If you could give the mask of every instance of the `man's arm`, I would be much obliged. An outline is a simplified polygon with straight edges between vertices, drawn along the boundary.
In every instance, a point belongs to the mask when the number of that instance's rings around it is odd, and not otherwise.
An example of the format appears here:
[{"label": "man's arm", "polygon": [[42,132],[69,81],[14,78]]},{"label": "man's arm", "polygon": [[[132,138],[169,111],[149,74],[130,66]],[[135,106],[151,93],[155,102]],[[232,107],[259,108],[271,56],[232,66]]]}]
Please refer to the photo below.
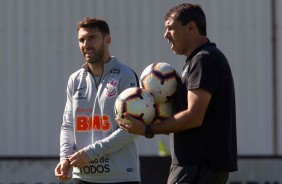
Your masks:
[{"label": "man's arm", "polygon": [[68,159],[70,155],[74,153],[74,146],[75,142],[74,137],[73,118],[72,101],[72,91],[73,87],[72,86],[72,82],[71,77],[68,82],[67,91],[66,89],[67,98],[65,107],[64,112],[63,118],[63,122],[61,126],[60,139],[60,156],[61,160],[64,159]]},{"label": "man's arm", "polygon": [[[165,134],[184,131],[190,129],[201,126],[203,122],[207,108],[209,104],[211,98],[211,94],[207,91],[203,89],[194,89],[188,91],[187,99],[188,105],[187,109],[174,115],[174,116],[157,124],[152,125],[152,131],[156,134]],[[129,124],[125,124],[119,120],[118,122],[121,128],[131,133],[140,135],[144,135],[145,127],[144,123],[130,116],[129,114],[125,114],[125,117],[129,119],[133,123]]]}]

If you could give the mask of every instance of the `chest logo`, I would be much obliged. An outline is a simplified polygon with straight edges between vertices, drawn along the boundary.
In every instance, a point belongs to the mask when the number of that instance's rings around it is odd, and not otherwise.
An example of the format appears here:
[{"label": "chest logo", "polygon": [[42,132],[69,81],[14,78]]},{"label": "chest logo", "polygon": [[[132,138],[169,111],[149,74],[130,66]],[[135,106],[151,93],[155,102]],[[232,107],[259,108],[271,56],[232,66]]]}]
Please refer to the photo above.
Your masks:
[{"label": "chest logo", "polygon": [[[77,132],[81,132],[94,131],[92,130],[99,131],[108,131],[111,129],[111,125],[110,118],[108,115],[104,114],[101,116],[96,114],[92,116],[77,115],[76,118],[76,130]],[[88,109],[84,109],[85,110],[90,110]],[[78,109],[81,111],[82,109]]]},{"label": "chest logo", "polygon": [[105,90],[106,96],[111,97],[115,96],[117,93],[117,87],[118,81],[114,79],[112,79],[107,82],[107,86]]},{"label": "chest logo", "polygon": [[116,68],[114,68],[110,71],[110,75],[114,77],[119,75],[120,74],[120,70]]}]

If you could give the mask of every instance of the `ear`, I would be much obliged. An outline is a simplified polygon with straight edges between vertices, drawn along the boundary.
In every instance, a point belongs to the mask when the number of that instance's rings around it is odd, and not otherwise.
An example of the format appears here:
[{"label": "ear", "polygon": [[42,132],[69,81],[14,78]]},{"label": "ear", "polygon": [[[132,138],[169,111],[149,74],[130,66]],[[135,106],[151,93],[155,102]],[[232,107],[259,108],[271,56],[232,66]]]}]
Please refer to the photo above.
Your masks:
[{"label": "ear", "polygon": [[111,36],[110,35],[106,35],[105,38],[106,43],[109,44],[111,43]]},{"label": "ear", "polygon": [[189,33],[190,32],[192,32],[190,31],[195,32],[197,29],[197,27],[195,22],[193,21],[189,21],[191,22],[187,23],[186,27]]}]

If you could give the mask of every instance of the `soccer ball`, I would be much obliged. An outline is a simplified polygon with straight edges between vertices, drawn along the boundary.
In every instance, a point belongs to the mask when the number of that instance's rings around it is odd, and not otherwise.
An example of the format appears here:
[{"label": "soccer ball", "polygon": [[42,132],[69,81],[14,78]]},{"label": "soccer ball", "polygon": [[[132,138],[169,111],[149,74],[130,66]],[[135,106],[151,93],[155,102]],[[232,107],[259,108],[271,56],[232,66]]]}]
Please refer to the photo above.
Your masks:
[{"label": "soccer ball", "polygon": [[172,106],[173,100],[171,100],[165,103],[159,103],[155,104],[155,117],[153,121],[153,124],[158,123],[161,121],[162,121],[172,116]]},{"label": "soccer ball", "polygon": [[123,114],[126,112],[130,114],[132,116],[142,121],[146,124],[150,124],[153,121],[155,113],[155,104],[153,96],[147,91],[141,88],[136,87],[132,87],[123,91],[116,99],[114,109],[115,107],[115,114],[117,118],[122,120],[125,123],[130,123],[130,121],[125,118],[124,118]]},{"label": "soccer ball", "polygon": [[151,64],[145,68],[141,74],[140,79],[140,84],[141,88],[148,90],[153,96],[156,103],[163,103],[167,102],[172,99],[176,91],[177,85],[177,77],[179,76],[175,69],[170,64],[161,62]]}]

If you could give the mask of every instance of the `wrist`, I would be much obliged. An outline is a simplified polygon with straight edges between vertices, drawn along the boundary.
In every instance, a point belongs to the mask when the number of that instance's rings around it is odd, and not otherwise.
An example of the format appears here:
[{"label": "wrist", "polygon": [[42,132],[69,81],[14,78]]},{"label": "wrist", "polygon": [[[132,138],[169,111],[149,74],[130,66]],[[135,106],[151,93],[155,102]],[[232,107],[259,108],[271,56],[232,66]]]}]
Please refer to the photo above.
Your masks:
[{"label": "wrist", "polygon": [[145,133],[144,133],[146,138],[149,138],[150,139],[154,137],[154,132],[153,132],[151,124],[145,124]]},{"label": "wrist", "polygon": [[70,163],[69,159],[63,159],[60,161],[62,165],[69,166],[70,164]]}]

